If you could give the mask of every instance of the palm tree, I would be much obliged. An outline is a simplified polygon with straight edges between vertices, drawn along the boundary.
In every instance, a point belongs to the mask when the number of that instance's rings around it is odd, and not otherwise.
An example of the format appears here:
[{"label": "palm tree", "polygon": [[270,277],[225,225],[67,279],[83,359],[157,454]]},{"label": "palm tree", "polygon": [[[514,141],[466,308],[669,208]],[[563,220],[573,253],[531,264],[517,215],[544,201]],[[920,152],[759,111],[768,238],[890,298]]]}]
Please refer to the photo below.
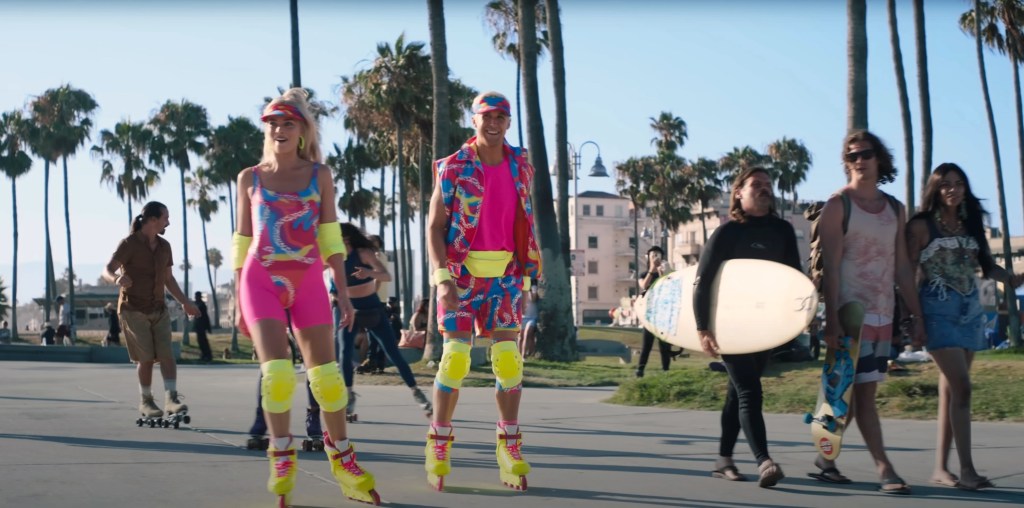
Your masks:
[{"label": "palm tree", "polygon": [[718,163],[725,177],[724,183],[727,187],[731,182],[741,171],[750,167],[760,166],[764,167],[773,173],[771,177],[775,178],[774,169],[771,165],[771,158],[762,154],[748,145],[741,148],[736,147],[720,159]]},{"label": "palm tree", "polygon": [[674,154],[684,145],[688,135],[686,123],[682,118],[675,116],[670,111],[662,111],[657,118],[650,117],[650,127],[658,134],[651,140],[651,144],[655,146],[659,155],[666,154]]},{"label": "palm tree", "polygon": [[528,120],[527,128],[530,162],[535,170],[534,186],[532,198],[543,259],[545,286],[545,297],[540,300],[540,317],[538,327],[537,351],[541,358],[558,361],[572,361],[577,359],[575,328],[573,322],[569,274],[561,253],[559,236],[556,224],[541,114],[537,77],[537,38],[535,33],[537,0],[519,0],[519,12],[520,57],[522,72],[522,85]]},{"label": "palm tree", "polygon": [[[568,150],[568,134],[566,96],[565,58],[560,17],[560,10],[557,0],[546,0],[545,10],[548,14],[548,31],[550,38],[550,48],[552,56],[553,84],[555,99],[555,150],[558,193],[558,222],[562,254],[568,266],[570,265],[570,243],[568,217],[568,203],[570,164]],[[575,173],[572,178],[580,178]]]},{"label": "palm tree", "polygon": [[298,22],[298,9],[297,4],[298,0],[290,0],[290,18],[291,34],[292,68],[292,87],[301,87],[300,58],[299,29]]},{"label": "palm tree", "polygon": [[706,245],[708,238],[705,211],[711,202],[721,197],[724,184],[722,178],[722,171],[718,163],[714,160],[701,157],[690,165],[688,169],[690,182],[687,188],[690,199],[700,204],[700,217],[704,242]]},{"label": "palm tree", "polygon": [[[443,0],[428,0],[428,10],[430,39],[433,99],[433,117],[432,160],[436,161],[447,155],[451,149],[449,134],[448,81],[449,72],[447,57],[446,33]],[[424,358],[430,360],[440,360],[442,337],[438,331],[436,319],[428,319],[428,338],[424,350]],[[421,195],[425,203],[429,201],[428,188],[432,186],[433,178],[433,164],[430,175],[421,174]],[[432,287],[423,294],[429,294],[429,303],[428,316],[436,316],[436,290]],[[421,214],[421,221],[425,224],[425,219]],[[517,68],[517,80],[519,75]]]},{"label": "palm tree", "polygon": [[191,177],[186,178],[193,196],[187,199],[187,204],[198,212],[201,220],[204,252],[206,259],[207,273],[214,310],[214,316],[220,317],[219,306],[212,268],[213,264],[210,255],[211,250],[208,245],[206,224],[211,221],[213,215],[219,211],[219,203],[223,201],[224,197],[217,197],[213,195],[216,187],[210,178],[209,170],[205,168],[197,168]]},{"label": "palm tree", "polygon": [[[24,150],[28,143],[31,126],[19,110],[0,114],[0,170],[10,179],[11,185],[13,231],[12,246],[12,257],[13,269],[10,301],[16,308],[17,302],[18,276],[18,254],[19,242],[17,192],[17,179],[27,173],[31,168],[32,161],[30,157]],[[18,328],[16,311],[11,314],[12,340],[17,338]],[[0,297],[6,298],[1,288]],[[6,313],[0,308],[0,317]]]},{"label": "palm tree", "polygon": [[[169,165],[177,167],[180,173],[180,190],[182,209],[183,251],[183,266],[190,267],[188,252],[186,182],[187,176],[191,169],[190,154],[203,155],[206,149],[205,140],[210,134],[207,110],[202,106],[183,99],[179,102],[166,101],[150,120],[150,125],[155,131],[153,153],[161,168]],[[183,345],[189,345],[188,324],[186,319],[183,329]],[[189,289],[189,270],[184,270],[184,290],[187,295]]]},{"label": "palm tree", "polygon": [[[1006,201],[997,134],[989,92],[983,54],[982,33],[985,29],[983,24],[981,30],[973,30],[980,76],[992,146],[995,170],[995,180],[997,188],[1005,261],[1007,268],[1012,270],[1012,251],[1010,245]],[[1015,347],[1021,347],[1021,342],[1019,316],[1017,312],[1017,300],[1014,295],[1014,288],[1005,285],[1005,291],[1010,332],[1010,343]],[[984,14],[981,0],[974,0],[974,20],[989,19]],[[966,33],[970,34],[971,30],[965,29]]]},{"label": "palm tree", "polygon": [[43,96],[39,96],[30,103],[31,116],[30,123],[29,145],[30,150],[44,161],[43,188],[44,192],[43,199],[44,224],[45,276],[44,320],[48,322],[51,316],[51,307],[56,295],[55,273],[53,259],[49,226],[49,196],[50,164],[56,162],[57,158],[54,147],[53,133],[45,127],[44,123],[51,108],[49,100]]},{"label": "palm tree", "polygon": [[[57,88],[48,90],[43,94],[42,99],[45,106],[40,111],[41,127],[51,133],[53,155],[62,160],[64,185],[64,211],[66,234],[68,268],[74,276],[73,253],[71,235],[69,200],[69,189],[67,173],[67,158],[72,155],[89,140],[92,127],[91,115],[98,108],[98,104],[88,92],[74,88],[68,83]],[[75,309],[75,285],[70,283],[67,301],[71,309]],[[76,328],[72,327],[72,333],[74,336]]]},{"label": "palm tree", "polygon": [[[501,57],[512,59],[516,64],[516,100],[519,146],[524,146],[521,103],[522,75],[520,71],[522,64],[520,46],[520,36],[519,9],[517,5],[517,0],[492,0],[486,5],[484,16],[487,24],[493,33],[492,44]],[[530,24],[535,27],[535,55],[538,59],[549,45],[546,15],[544,5],[537,2],[532,2],[537,5],[534,10],[534,22]]]},{"label": "palm tree", "polygon": [[208,167],[208,177],[215,186],[225,186],[227,191],[228,208],[232,234],[235,229],[234,211],[235,213],[233,185],[240,170],[257,165],[261,157],[264,135],[262,130],[246,117],[229,117],[227,124],[216,127],[209,136],[205,156]]},{"label": "palm tree", "polygon": [[650,156],[641,158],[631,157],[624,162],[616,165],[616,188],[623,196],[628,198],[633,208],[634,232],[632,241],[634,253],[634,294],[640,295],[639,278],[635,275],[640,273],[639,254],[639,234],[638,221],[641,211],[645,209],[645,204],[648,198],[648,191],[654,176],[655,158]]},{"label": "palm tree", "polygon": [[897,83],[897,87],[904,137],[905,173],[905,201],[907,209],[911,211],[915,209],[915,194],[914,189],[915,185],[913,161],[913,131],[906,80],[903,63],[900,43],[895,0],[887,0],[887,6],[888,20],[894,67]]},{"label": "palm tree", "polygon": [[[8,299],[6,292],[8,291],[3,280],[0,276],[0,319],[6,318],[9,312],[12,316],[16,314],[16,308],[15,312],[11,312],[12,308],[12,301]],[[12,332],[12,341],[15,340],[17,328],[15,327]]]},{"label": "palm tree", "polygon": [[848,115],[847,130],[868,129],[867,49],[866,14],[865,0],[847,0],[848,28],[847,48],[848,64],[848,74],[847,79],[848,91]]},{"label": "palm tree", "polygon": [[[688,170],[687,160],[674,154],[666,153],[657,157],[654,166],[654,176],[647,194],[649,201],[655,204],[652,208],[654,215],[660,223],[664,232],[674,231],[682,224],[693,221],[692,208],[696,202],[693,192],[687,192],[692,183]],[[667,245],[662,245],[662,249],[667,249]]]},{"label": "palm tree", "polygon": [[922,168],[920,178],[922,191],[926,186],[931,172],[933,131],[930,104],[929,79],[927,61],[926,36],[923,0],[913,0],[913,7],[914,17],[917,75],[922,132],[921,137]]},{"label": "palm tree", "polygon": [[[100,142],[90,150],[94,157],[108,156],[101,160],[101,182],[111,185],[119,198],[127,203],[129,225],[133,218],[132,202],[143,202],[147,197],[151,188],[160,180],[159,172],[152,168],[147,167],[147,158],[153,137],[152,131],[140,122],[121,121],[116,124],[113,131],[103,129],[100,133]],[[115,167],[115,159],[119,159],[122,166],[120,174]]]},{"label": "palm tree", "polygon": [[[812,156],[803,143],[797,140],[784,137],[769,145],[767,149],[768,155],[772,161],[772,166],[776,177],[776,181],[784,204],[787,191],[793,196],[793,209],[797,207],[796,186],[805,181],[812,162]],[[785,205],[780,208],[784,214]]]}]

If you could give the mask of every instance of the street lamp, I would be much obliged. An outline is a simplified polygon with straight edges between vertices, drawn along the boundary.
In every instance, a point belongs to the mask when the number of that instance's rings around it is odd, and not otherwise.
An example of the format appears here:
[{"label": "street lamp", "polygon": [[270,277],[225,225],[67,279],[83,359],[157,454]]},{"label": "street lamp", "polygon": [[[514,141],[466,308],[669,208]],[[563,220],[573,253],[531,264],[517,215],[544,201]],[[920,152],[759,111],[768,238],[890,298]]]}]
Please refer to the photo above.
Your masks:
[{"label": "street lamp", "polygon": [[[608,177],[609,175],[602,161],[600,154],[600,147],[596,142],[590,141],[586,141],[579,145],[579,150],[570,142],[568,144],[572,158],[572,176],[574,184],[573,229],[571,236],[573,251],[578,250],[578,216],[579,218],[578,191],[579,172],[581,165],[581,154],[582,148],[589,144],[594,146],[598,152],[594,164],[590,170],[589,176],[594,177]],[[579,278],[573,270],[573,277],[576,282],[574,304],[574,321],[578,324],[582,324],[582,317],[579,307],[580,295]]]}]

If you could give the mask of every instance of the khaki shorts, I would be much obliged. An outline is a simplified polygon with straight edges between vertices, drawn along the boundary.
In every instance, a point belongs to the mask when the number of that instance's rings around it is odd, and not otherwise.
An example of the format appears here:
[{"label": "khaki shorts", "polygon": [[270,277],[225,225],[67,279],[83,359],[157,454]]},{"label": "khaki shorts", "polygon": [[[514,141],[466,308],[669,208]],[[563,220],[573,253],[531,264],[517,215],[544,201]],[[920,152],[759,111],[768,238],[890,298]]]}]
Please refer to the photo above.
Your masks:
[{"label": "khaki shorts", "polygon": [[157,312],[147,313],[125,310],[120,313],[119,318],[122,329],[124,333],[130,360],[134,362],[163,361],[173,362],[173,355],[171,345],[171,326],[168,312],[166,308]]}]

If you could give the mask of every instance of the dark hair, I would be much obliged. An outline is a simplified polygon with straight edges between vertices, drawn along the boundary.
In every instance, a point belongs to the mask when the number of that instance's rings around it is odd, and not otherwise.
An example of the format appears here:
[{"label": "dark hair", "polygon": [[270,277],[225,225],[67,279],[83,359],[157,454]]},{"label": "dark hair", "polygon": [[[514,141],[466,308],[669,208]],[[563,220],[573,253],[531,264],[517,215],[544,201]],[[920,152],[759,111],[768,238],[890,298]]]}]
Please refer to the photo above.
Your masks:
[{"label": "dark hair", "polygon": [[[771,178],[771,174],[766,168],[759,166],[753,166],[742,170],[735,178],[731,187],[729,214],[732,219],[740,222],[744,222],[746,217],[737,194],[741,188],[745,185],[745,182],[755,174],[759,173],[763,173]],[[769,215],[773,216],[777,216],[774,198],[769,210]]]},{"label": "dark hair", "polygon": [[648,255],[652,252],[656,252],[660,253],[663,257],[665,255],[664,250],[659,246],[656,245],[649,248],[646,253]]},{"label": "dark hair", "polygon": [[878,160],[878,178],[877,185],[894,182],[897,172],[893,164],[894,158],[891,152],[881,139],[867,130],[856,130],[847,135],[843,143],[841,158],[844,170],[849,180],[849,170],[845,160],[845,156],[848,151],[850,145],[857,142],[862,142],[871,143],[875,156]]},{"label": "dark hair", "polygon": [[385,249],[385,245],[384,241],[382,237],[378,235],[369,235],[368,238],[370,242],[374,244],[374,249],[383,251]]},{"label": "dark hair", "polygon": [[358,227],[351,223],[345,222],[340,225],[343,238],[349,241],[349,243],[353,250],[362,249],[367,249],[376,250],[370,241]]},{"label": "dark hair", "polygon": [[929,221],[934,221],[934,215],[942,208],[940,187],[943,179],[952,172],[958,173],[964,182],[965,188],[963,205],[966,216],[964,220],[967,233],[977,241],[979,248],[978,258],[984,275],[988,275],[995,264],[985,235],[984,218],[989,215],[981,204],[981,200],[973,194],[968,178],[964,170],[954,163],[944,163],[937,166],[930,176],[923,192],[920,210],[912,219],[920,218]]},{"label": "dark hair", "polygon": [[148,219],[154,218],[159,219],[167,209],[165,205],[156,201],[150,201],[144,205],[141,213],[134,218],[131,227],[131,232],[135,233],[139,232]]},{"label": "dark hair", "polygon": [[202,297],[202,292],[200,291],[196,291],[194,294],[194,300],[200,300]]}]

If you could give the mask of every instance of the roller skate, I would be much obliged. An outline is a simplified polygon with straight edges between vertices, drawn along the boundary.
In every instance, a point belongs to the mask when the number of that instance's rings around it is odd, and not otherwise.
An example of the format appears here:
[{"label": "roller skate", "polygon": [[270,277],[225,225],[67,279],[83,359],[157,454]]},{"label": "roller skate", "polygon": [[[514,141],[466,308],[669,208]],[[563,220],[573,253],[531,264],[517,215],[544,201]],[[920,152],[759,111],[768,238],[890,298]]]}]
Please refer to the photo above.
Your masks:
[{"label": "roller skate", "polygon": [[246,448],[250,450],[267,450],[269,446],[269,438],[266,437],[267,429],[262,408],[258,406],[256,410],[256,418],[249,432],[250,436],[246,443]]},{"label": "roller skate", "polygon": [[431,418],[433,413],[432,403],[427,399],[425,395],[418,387],[413,387],[413,396],[415,400],[420,406],[424,411],[427,418]]},{"label": "roller skate", "polygon": [[188,414],[188,406],[180,401],[184,399],[184,396],[180,394],[176,390],[166,392],[164,410],[166,415],[162,427],[172,427],[176,429],[183,423],[188,424],[191,420]]},{"label": "roller skate", "polygon": [[349,423],[358,422],[358,415],[355,410],[356,406],[356,400],[357,394],[350,388],[348,388],[348,392],[349,396],[348,400],[348,404],[346,407],[346,421]]},{"label": "roller skate", "polygon": [[301,446],[303,451],[309,452],[314,451],[324,451],[323,433],[321,429],[320,414],[319,409],[309,408],[307,411],[306,422],[307,438],[303,440]]},{"label": "roller skate", "polygon": [[142,427],[143,425],[147,425],[151,428],[155,427],[162,419],[164,413],[155,403],[153,395],[143,395],[139,407],[141,417],[136,420],[137,426]]},{"label": "roller skate", "polygon": [[428,432],[425,450],[425,469],[427,473],[427,481],[436,491],[443,491],[444,485],[444,477],[451,473],[450,451],[454,438],[451,427],[443,428],[438,428],[431,426]]},{"label": "roller skate", "polygon": [[496,458],[500,469],[500,477],[504,485],[516,490],[527,491],[527,481],[526,476],[530,470],[529,464],[523,459],[521,451],[522,439],[518,426],[508,426],[504,428],[498,427],[497,432]]},{"label": "roller skate", "polygon": [[323,434],[324,444],[324,449],[330,461],[331,472],[340,485],[343,494],[350,499],[357,501],[375,505],[380,505],[380,495],[374,490],[375,484],[374,476],[357,464],[355,450],[350,444],[344,452],[339,450],[326,432]]},{"label": "roller skate", "polygon": [[291,493],[294,487],[297,468],[297,453],[290,437],[288,448],[279,451],[272,445],[268,448],[267,455],[270,460],[270,474],[267,484],[268,491],[277,496],[277,507],[282,508],[290,507]]}]

